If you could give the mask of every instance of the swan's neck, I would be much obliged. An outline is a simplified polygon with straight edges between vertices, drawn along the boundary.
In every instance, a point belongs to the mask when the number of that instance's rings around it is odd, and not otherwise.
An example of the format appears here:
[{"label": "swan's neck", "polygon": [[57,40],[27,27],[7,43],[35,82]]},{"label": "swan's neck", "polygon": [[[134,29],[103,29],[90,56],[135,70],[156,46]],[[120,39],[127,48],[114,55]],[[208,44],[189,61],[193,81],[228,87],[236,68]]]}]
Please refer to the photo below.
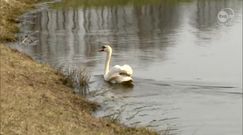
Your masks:
[{"label": "swan's neck", "polygon": [[108,52],[107,53],[105,65],[105,69],[104,74],[105,76],[109,71],[110,64],[112,51],[110,51]]}]

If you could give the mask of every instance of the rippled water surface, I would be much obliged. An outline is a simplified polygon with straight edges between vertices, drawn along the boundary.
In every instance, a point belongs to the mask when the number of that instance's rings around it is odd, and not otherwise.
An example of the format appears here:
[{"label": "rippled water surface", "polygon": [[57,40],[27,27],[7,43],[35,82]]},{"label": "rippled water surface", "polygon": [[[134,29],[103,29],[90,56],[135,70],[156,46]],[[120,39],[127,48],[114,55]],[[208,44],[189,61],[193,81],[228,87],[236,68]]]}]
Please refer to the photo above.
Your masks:
[{"label": "rippled water surface", "polygon": [[[166,0],[138,1],[134,0],[114,1],[105,0],[86,2],[72,0],[56,4],[51,8],[46,8],[23,16],[22,30],[20,36],[27,35],[35,41],[32,45],[15,46],[30,55],[38,61],[49,64],[55,67],[61,66],[72,67],[86,67],[91,75],[89,86],[85,91],[79,90],[81,94],[87,95],[90,99],[101,103],[102,108],[94,114],[100,116],[107,116],[114,113],[123,123],[133,126],[146,126],[161,131],[165,129],[170,130],[170,134],[191,135],[242,135],[242,129],[242,8],[242,0],[188,0],[184,1]],[[105,54],[96,52],[103,42],[110,42],[113,48],[112,65],[119,64],[130,64],[134,70],[134,88],[117,85],[111,85],[103,81],[102,75],[104,68]],[[224,8],[233,8],[235,15],[229,25],[219,23],[217,17],[218,12]]]}]

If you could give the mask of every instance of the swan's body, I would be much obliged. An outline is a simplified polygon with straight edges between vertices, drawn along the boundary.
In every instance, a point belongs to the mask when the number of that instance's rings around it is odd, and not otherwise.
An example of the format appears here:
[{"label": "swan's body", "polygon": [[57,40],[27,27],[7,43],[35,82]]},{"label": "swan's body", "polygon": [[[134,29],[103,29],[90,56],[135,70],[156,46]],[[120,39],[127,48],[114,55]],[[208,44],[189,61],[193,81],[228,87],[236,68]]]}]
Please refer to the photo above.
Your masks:
[{"label": "swan's body", "polygon": [[112,83],[120,83],[131,82],[133,81],[132,78],[133,71],[131,67],[128,65],[124,65],[122,66],[116,65],[110,69],[109,67],[110,67],[111,58],[112,52],[112,48],[108,45],[102,46],[102,49],[99,50],[102,51],[103,51],[107,53],[105,66],[104,77],[105,81],[108,81]]},{"label": "swan's body", "polygon": [[132,80],[131,76],[133,71],[132,70],[130,66],[128,65],[118,66],[120,65],[115,65],[115,66],[111,68],[109,72],[106,74],[104,74],[104,79],[107,81],[114,83],[120,83],[132,81]]}]

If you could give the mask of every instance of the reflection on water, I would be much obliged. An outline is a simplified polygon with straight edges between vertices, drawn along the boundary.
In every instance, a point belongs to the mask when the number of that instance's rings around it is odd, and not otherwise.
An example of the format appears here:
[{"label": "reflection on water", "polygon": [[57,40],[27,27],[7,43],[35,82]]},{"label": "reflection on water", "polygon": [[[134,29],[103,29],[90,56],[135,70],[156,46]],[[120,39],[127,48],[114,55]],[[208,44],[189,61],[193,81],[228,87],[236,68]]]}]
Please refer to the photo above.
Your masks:
[{"label": "reflection on water", "polygon": [[[57,9],[49,9],[24,16],[24,22],[22,26],[22,33],[36,32],[34,35],[39,41],[37,45],[28,47],[18,46],[17,47],[30,55],[40,62],[48,63],[55,67],[72,65],[88,68],[92,76],[90,82],[89,88],[79,92],[89,94],[90,99],[102,103],[103,109],[95,114],[98,116],[103,116],[120,112],[120,119],[128,125],[138,125],[147,126],[159,130],[168,128],[173,133],[186,134],[238,134],[242,133],[242,108],[241,104],[242,98],[242,70],[241,72],[242,64],[242,24],[242,1],[238,0],[199,0],[179,2],[164,0],[163,1],[155,0],[156,4],[141,3],[137,5],[128,2],[117,6],[113,3],[106,6],[105,2],[98,6],[85,6],[85,4],[78,8],[64,7],[59,4]],[[102,76],[104,65],[105,56],[97,51],[102,42],[111,42],[113,49],[112,64],[128,64],[132,66],[135,71],[135,87],[129,88],[115,85],[111,85],[103,81]],[[229,7],[235,11],[235,16],[231,26],[225,26],[217,24],[217,13],[223,8]]]}]

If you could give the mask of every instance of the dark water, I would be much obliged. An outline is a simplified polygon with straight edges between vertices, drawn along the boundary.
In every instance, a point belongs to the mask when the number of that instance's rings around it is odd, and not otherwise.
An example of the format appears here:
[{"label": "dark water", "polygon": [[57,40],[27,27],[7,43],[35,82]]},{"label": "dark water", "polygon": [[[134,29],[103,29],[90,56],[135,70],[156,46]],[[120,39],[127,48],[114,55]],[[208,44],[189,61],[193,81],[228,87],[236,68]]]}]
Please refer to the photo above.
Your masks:
[{"label": "dark water", "polygon": [[[157,0],[149,2],[127,1],[114,3],[104,0],[100,2],[88,3],[80,5],[74,0],[64,3],[60,3],[49,9],[44,9],[24,16],[22,25],[21,36],[28,34],[30,38],[38,40],[31,45],[15,46],[39,61],[57,67],[61,65],[73,67],[86,67],[91,75],[89,86],[85,93],[90,99],[101,103],[102,107],[95,115],[100,116],[106,116],[110,114],[118,115],[122,123],[133,126],[145,126],[153,128],[159,131],[167,129],[173,134],[191,135],[242,135],[242,129],[242,8],[242,0],[197,0],[183,1],[165,0],[161,1]],[[105,55],[97,51],[103,42],[110,42],[113,48],[112,65],[121,64],[128,64],[133,67],[135,84],[133,88],[116,85],[110,85],[104,82],[102,77],[104,65]],[[235,15],[230,25],[225,25],[218,22],[217,13],[224,8],[233,8]]]}]

